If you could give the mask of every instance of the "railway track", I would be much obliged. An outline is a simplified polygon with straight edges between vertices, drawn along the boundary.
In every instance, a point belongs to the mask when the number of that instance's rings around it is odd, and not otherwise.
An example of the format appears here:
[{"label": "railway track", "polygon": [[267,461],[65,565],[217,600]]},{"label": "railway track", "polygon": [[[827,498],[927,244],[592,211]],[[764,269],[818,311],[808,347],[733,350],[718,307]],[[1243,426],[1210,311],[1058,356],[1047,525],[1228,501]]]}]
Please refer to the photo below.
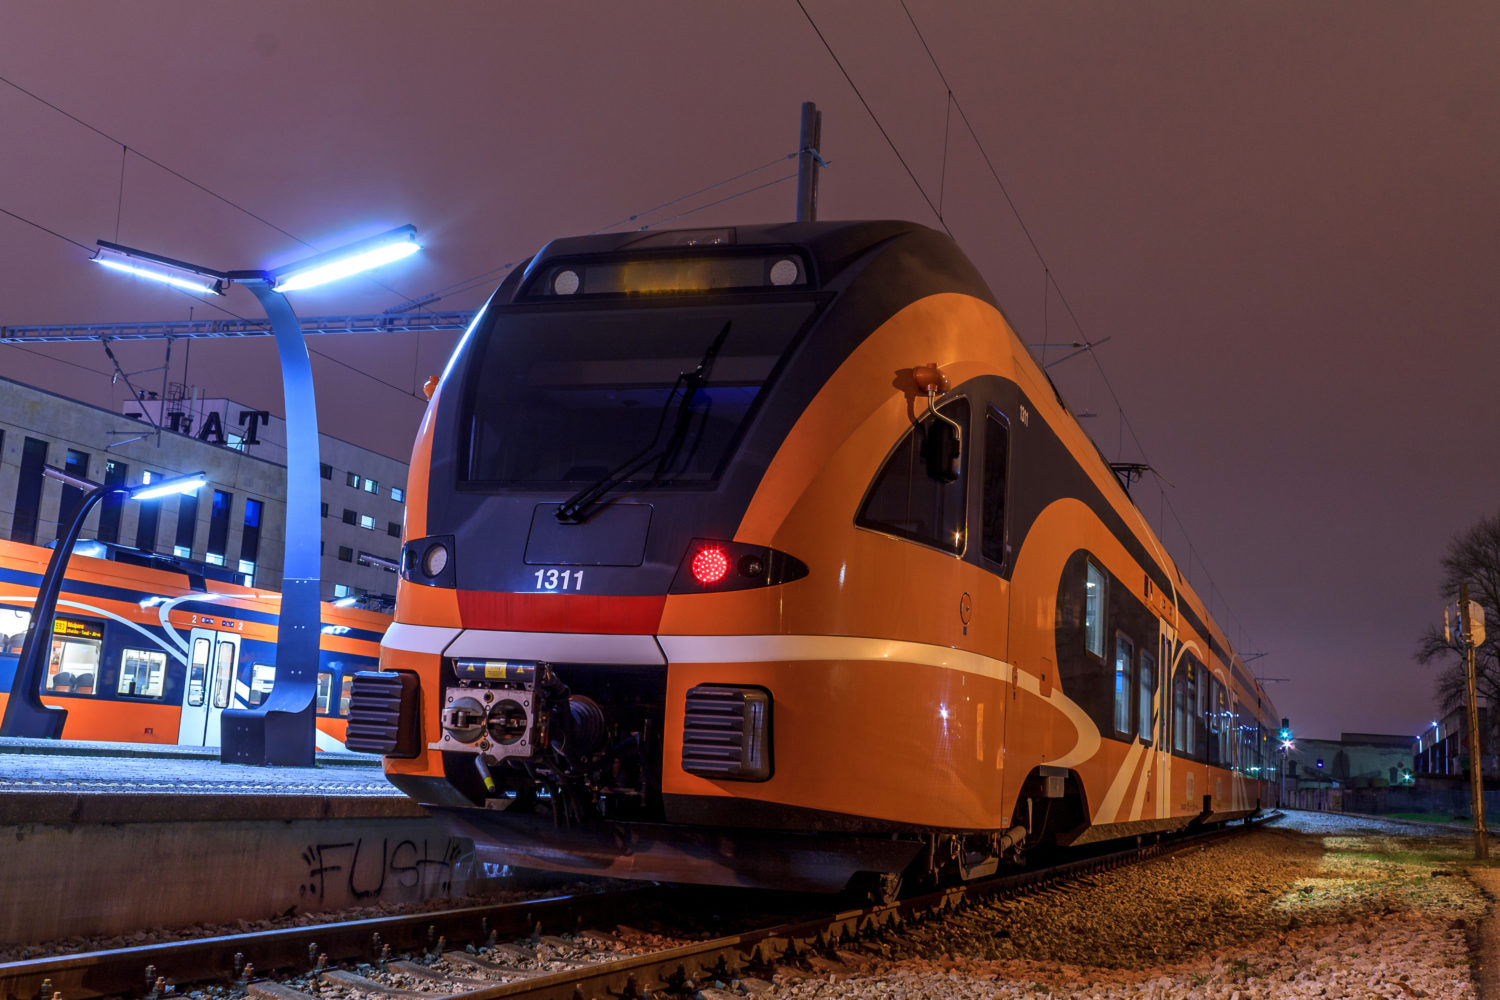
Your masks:
[{"label": "railway track", "polygon": [[[8,1000],[80,1000],[117,996],[161,1000],[190,986],[220,997],[252,997],[256,1000],[312,1000],[320,992],[398,1000],[498,1000],[515,997],[556,1000],[602,997],[644,997],[661,991],[682,992],[768,973],[778,964],[827,961],[835,952],[1001,894],[1016,894],[1198,845],[1232,831],[1222,830],[1089,857],[942,890],[894,903],[829,912],[826,899],[782,901],[775,916],[767,917],[766,897],[750,893],[739,899],[699,888],[676,889],[655,885],[413,915],[333,923],[0,964],[0,997]],[[691,927],[684,944],[634,929],[659,916]],[[738,923],[751,928],[715,934],[712,927]]]}]

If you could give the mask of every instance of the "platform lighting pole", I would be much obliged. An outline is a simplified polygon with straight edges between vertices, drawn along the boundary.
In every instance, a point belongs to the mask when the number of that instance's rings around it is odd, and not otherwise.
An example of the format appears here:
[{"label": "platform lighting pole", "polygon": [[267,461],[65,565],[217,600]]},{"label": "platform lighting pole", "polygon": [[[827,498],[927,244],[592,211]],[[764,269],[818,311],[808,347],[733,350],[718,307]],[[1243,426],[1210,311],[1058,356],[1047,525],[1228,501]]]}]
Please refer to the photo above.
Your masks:
[{"label": "platform lighting pole", "polygon": [[268,698],[256,708],[225,710],[221,716],[221,762],[264,765],[315,766],[315,707],[321,627],[320,596],[320,460],[314,385],[308,352],[299,322],[284,293],[332,281],[399,259],[419,249],[413,226],[407,226],[269,271],[219,271],[100,240],[100,264],[195,291],[222,295],[229,284],[240,283],[254,294],[272,326],[282,370],[286,432],[286,492],[282,594],[275,661],[276,679]]},{"label": "platform lighting pole", "polygon": [[66,531],[57,539],[39,587],[3,718],[0,722],[0,736],[51,739],[60,738],[67,716],[67,709],[47,705],[40,701],[40,691],[50,650],[57,605],[69,558],[90,512],[105,497],[119,493],[127,500],[140,500],[168,494],[195,492],[207,482],[202,472],[132,487],[119,484],[98,484],[44,464],[43,475],[85,492],[85,496]]},{"label": "platform lighting pole", "polygon": [[1478,717],[1476,671],[1476,647],[1485,640],[1483,607],[1470,601],[1468,583],[1460,584],[1458,615],[1464,649],[1467,702],[1467,723],[1475,854],[1476,860],[1486,860],[1488,856],[1487,832],[1485,824],[1482,775],[1482,758]]}]

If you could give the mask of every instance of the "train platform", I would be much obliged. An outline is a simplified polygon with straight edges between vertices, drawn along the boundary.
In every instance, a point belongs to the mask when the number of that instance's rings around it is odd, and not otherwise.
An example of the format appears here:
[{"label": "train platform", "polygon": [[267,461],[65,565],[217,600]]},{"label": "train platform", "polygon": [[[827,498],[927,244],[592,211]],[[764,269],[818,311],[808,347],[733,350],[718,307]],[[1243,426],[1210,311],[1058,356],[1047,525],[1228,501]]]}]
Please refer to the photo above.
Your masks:
[{"label": "train platform", "polygon": [[0,739],[0,824],[35,822],[131,822],[149,820],[375,818],[422,817],[427,814],[387,782],[376,757],[350,753],[319,753],[315,767],[278,767],[220,763],[218,748],[7,738]]},{"label": "train platform", "polygon": [[267,767],[220,763],[217,748],[0,738],[0,836],[7,845],[0,866],[0,945],[31,943],[157,927],[167,928],[386,904],[396,905],[475,892],[485,875],[468,840],[452,836],[386,780],[378,760],[361,754],[319,754],[316,767]]}]

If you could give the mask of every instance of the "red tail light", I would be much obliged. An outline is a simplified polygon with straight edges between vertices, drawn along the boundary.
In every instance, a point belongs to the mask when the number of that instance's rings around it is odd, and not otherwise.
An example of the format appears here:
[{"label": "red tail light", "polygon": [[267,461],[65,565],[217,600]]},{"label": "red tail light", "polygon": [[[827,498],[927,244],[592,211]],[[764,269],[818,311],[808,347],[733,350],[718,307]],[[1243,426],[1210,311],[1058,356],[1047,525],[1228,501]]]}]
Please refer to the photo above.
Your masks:
[{"label": "red tail light", "polygon": [[805,564],[790,555],[766,547],[719,539],[699,537],[692,539],[685,552],[668,593],[679,594],[732,591],[783,584],[806,577],[809,571]]},{"label": "red tail light", "polygon": [[701,548],[693,555],[690,566],[690,570],[695,580],[701,585],[708,586],[721,582],[728,573],[730,564],[728,556],[724,549],[717,545],[709,545]]}]

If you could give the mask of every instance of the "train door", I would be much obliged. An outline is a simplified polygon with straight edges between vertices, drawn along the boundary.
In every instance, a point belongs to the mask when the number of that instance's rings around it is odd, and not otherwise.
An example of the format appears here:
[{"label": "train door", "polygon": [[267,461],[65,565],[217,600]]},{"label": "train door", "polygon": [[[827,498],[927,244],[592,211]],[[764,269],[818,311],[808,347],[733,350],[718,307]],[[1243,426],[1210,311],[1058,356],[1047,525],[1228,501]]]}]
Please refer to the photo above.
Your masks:
[{"label": "train door", "polygon": [[1159,619],[1160,632],[1158,666],[1159,674],[1155,712],[1156,787],[1154,798],[1157,818],[1169,816],[1172,810],[1171,782],[1172,778],[1172,702],[1177,661],[1177,636],[1174,627],[1163,619]]},{"label": "train door", "polygon": [[223,710],[230,705],[238,665],[240,637],[237,633],[222,632],[193,628],[190,635],[188,663],[178,743],[182,745],[203,746],[220,746],[220,718]]}]

